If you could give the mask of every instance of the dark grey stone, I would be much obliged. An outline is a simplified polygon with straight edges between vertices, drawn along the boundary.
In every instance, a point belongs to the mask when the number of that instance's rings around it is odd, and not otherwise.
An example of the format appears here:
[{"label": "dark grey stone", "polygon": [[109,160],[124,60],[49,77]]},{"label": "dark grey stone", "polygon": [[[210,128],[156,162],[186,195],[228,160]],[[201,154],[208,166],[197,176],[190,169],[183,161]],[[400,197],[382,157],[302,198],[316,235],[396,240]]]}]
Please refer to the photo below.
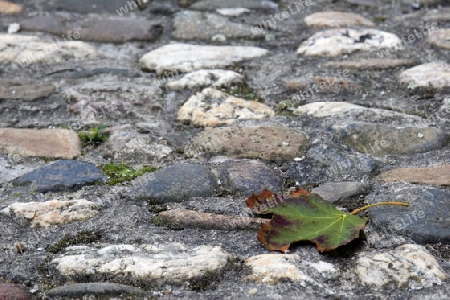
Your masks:
[{"label": "dark grey stone", "polygon": [[393,185],[379,193],[374,193],[369,195],[366,199],[369,203],[375,203],[385,201],[400,201],[409,203],[409,207],[399,206],[385,206],[373,207],[369,209],[369,214],[371,222],[377,227],[384,232],[400,234],[409,237],[419,244],[436,243],[450,244],[450,208],[449,203],[450,195],[449,191],[423,186],[407,186],[399,189],[398,185]]},{"label": "dark grey stone", "polygon": [[255,193],[259,194],[263,189],[268,189],[275,193],[280,191],[282,187],[282,180],[273,170],[260,161],[252,160],[242,160],[240,161],[234,161],[226,162],[219,166],[220,172],[224,180],[224,185],[233,192],[237,192],[246,196],[251,196],[251,194]]},{"label": "dark grey stone", "polygon": [[[132,2],[139,3],[132,0],[89,0],[55,0],[52,7],[58,9],[56,10],[82,13],[95,13],[106,12],[113,13],[119,11],[121,7],[124,9],[121,13],[126,13],[130,11],[137,11],[136,7]],[[128,3],[129,2],[131,3],[131,7]]]},{"label": "dark grey stone", "polygon": [[59,161],[32,171],[12,181],[13,186],[24,186],[29,188],[33,191],[43,193],[53,191],[65,191],[78,188],[84,185],[91,184],[106,179],[106,177],[102,171],[95,166],[91,164],[83,162],[71,160],[59,160]]},{"label": "dark grey stone", "polygon": [[131,195],[139,199],[146,200],[157,203],[172,202],[179,202],[190,197],[203,197],[212,196],[216,193],[217,183],[215,178],[205,166],[193,164],[176,164],[156,172],[142,176],[131,182],[133,186]]},{"label": "dark grey stone", "polygon": [[122,284],[110,283],[77,283],[75,284],[71,284],[54,288],[46,292],[46,297],[80,297],[93,295],[94,296],[102,295],[115,296],[132,295],[136,296],[145,294],[145,292],[139,288]]}]

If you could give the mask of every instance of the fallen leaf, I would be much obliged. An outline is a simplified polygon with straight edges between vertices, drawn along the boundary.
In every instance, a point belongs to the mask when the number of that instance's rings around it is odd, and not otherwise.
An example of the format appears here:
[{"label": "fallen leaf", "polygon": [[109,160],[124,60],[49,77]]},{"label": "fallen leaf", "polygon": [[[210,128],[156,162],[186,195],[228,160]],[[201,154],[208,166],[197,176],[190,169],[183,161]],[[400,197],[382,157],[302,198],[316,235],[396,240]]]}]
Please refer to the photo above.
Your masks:
[{"label": "fallen leaf", "polygon": [[289,197],[285,197],[275,194],[268,190],[264,190],[261,194],[252,196],[246,199],[247,206],[262,214],[273,213],[272,220],[268,223],[261,224],[261,228],[258,233],[258,239],[271,250],[279,250],[286,252],[289,248],[291,243],[299,241],[303,241],[307,240],[315,243],[317,248],[320,252],[329,251],[346,244],[354,239],[359,237],[360,230],[364,228],[367,218],[364,218],[338,210],[330,203],[322,199],[319,195],[298,188],[290,193]]}]

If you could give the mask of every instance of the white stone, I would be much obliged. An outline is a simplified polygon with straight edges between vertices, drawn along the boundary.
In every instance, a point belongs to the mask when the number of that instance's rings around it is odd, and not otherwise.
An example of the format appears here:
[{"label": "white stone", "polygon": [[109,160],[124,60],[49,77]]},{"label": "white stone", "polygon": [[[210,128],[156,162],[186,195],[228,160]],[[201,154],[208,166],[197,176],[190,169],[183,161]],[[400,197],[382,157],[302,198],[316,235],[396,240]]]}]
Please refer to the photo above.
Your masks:
[{"label": "white stone", "polygon": [[258,283],[273,284],[277,284],[280,279],[288,279],[303,286],[310,282],[314,282],[315,281],[306,275],[297,267],[301,265],[299,256],[294,254],[262,254],[260,255],[252,256],[245,261],[245,265],[252,269],[252,274],[245,277],[249,280]]},{"label": "white stone", "polygon": [[298,49],[298,54],[304,54],[308,56],[336,56],[349,53],[360,50],[363,51],[373,51],[385,48],[393,48],[401,46],[401,40],[394,34],[374,29],[330,29],[324,31],[318,32],[302,43]]},{"label": "white stone", "polygon": [[315,269],[321,276],[328,279],[337,277],[339,275],[339,271],[337,270],[333,264],[322,261],[318,261],[317,263],[313,263],[309,262],[307,264],[311,267]]},{"label": "white stone", "polygon": [[211,127],[223,125],[228,125],[234,122],[238,119],[264,119],[274,117],[274,111],[266,105],[255,101],[249,101],[239,98],[234,97],[213,88],[207,88],[189,98],[180,109],[177,114],[177,119],[186,122],[190,122],[194,125],[200,126]]},{"label": "white stone", "polygon": [[195,70],[220,68],[231,65],[237,62],[263,56],[268,53],[268,50],[256,47],[244,46],[207,46],[176,43],[161,47],[146,54],[140,60],[140,64],[141,68],[149,70],[155,70],[158,74],[162,74],[166,71],[172,71],[191,72]]},{"label": "white stone", "polygon": [[339,12],[329,11],[327,12],[317,12],[305,17],[304,21],[308,26],[327,27],[343,27],[360,25],[372,27],[374,23],[367,19],[359,15],[354,13],[344,12]]},{"label": "white stone", "polygon": [[232,83],[237,83],[243,81],[243,76],[240,74],[230,70],[211,69],[213,70],[200,70],[185,74],[181,79],[171,81],[167,83],[167,87],[173,90],[181,90],[185,88],[191,89],[210,86],[215,87],[227,86]]},{"label": "white stone", "polygon": [[425,87],[442,88],[450,86],[450,64],[443,62],[433,62],[425,64],[420,65],[406,70],[400,73],[399,78],[399,82],[408,84],[412,87]]},{"label": "white stone", "polygon": [[8,25],[8,34],[16,33],[16,32],[20,31],[20,24],[16,23],[13,23]]},{"label": "white stone", "polygon": [[98,214],[99,205],[94,202],[88,201],[84,199],[77,199],[79,200],[62,201],[58,200],[54,200],[43,202],[28,202],[22,203],[16,202],[1,210],[2,213],[19,217],[24,218],[31,221],[32,227],[47,227],[52,225],[69,223],[69,222],[85,220]]},{"label": "white stone", "polygon": [[392,283],[400,287],[408,287],[413,289],[417,289],[425,287],[431,287],[435,284],[440,285],[447,277],[435,258],[423,246],[412,244],[406,244],[397,247],[393,250],[376,253],[367,252],[362,254],[357,258],[355,271],[363,283],[367,285],[381,286]]},{"label": "white stone", "polygon": [[0,34],[0,61],[12,62],[18,65],[25,67],[28,65],[40,62],[52,63],[59,62],[64,62],[71,58],[93,58],[97,56],[97,52],[95,47],[80,41],[54,42],[42,39],[36,36],[31,36],[12,34]]},{"label": "white stone", "polygon": [[217,10],[215,11],[224,16],[230,16],[235,17],[247,12],[251,12],[249,9],[245,8],[222,8],[220,9],[215,9]]},{"label": "white stone", "polygon": [[218,246],[200,246],[190,249],[180,243],[154,245],[146,244],[137,246],[124,244],[120,245],[80,246],[67,247],[63,253],[51,261],[50,265],[58,270],[63,277],[73,277],[91,275],[105,276],[109,278],[120,277],[130,280],[157,281],[162,284],[175,282],[181,283],[193,278],[204,275],[208,272],[219,272],[226,264],[231,255],[225,252]]}]

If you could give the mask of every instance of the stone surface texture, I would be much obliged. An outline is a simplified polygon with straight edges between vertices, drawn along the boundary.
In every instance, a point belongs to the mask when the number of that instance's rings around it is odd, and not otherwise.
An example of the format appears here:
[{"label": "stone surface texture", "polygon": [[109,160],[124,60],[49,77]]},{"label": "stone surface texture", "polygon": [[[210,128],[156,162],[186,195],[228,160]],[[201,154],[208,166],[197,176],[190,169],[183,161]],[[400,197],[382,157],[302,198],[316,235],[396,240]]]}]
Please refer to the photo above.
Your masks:
[{"label": "stone surface texture", "polygon": [[431,62],[414,67],[406,70],[399,74],[399,82],[408,84],[410,88],[420,87],[429,88],[427,87],[438,88],[442,88],[450,86],[450,65],[444,62]]},{"label": "stone surface texture", "polygon": [[319,13],[314,13],[306,17],[304,21],[308,26],[323,27],[355,27],[353,26],[371,27],[375,25],[375,24],[369,20],[359,15],[353,13],[339,12],[317,12]]}]

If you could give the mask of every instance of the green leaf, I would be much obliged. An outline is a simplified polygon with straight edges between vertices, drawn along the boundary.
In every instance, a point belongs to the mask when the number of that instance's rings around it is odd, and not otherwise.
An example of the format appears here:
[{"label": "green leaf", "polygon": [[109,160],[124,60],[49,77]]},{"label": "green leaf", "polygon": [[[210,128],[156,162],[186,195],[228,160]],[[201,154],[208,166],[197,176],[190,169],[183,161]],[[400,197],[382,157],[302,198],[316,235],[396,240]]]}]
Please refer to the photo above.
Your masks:
[{"label": "green leaf", "polygon": [[263,223],[258,234],[258,239],[271,250],[280,250],[284,252],[288,250],[291,243],[305,240],[314,242],[319,251],[329,251],[346,244],[354,239],[359,237],[360,230],[364,228],[367,218],[362,218],[358,216],[343,212],[337,209],[330,203],[322,199],[319,195],[297,188],[296,190],[290,193],[289,197],[285,197],[274,194],[268,190],[264,190],[261,194],[257,195],[253,194],[251,197],[246,199],[247,206],[254,209],[259,213],[273,213],[270,223]]}]

